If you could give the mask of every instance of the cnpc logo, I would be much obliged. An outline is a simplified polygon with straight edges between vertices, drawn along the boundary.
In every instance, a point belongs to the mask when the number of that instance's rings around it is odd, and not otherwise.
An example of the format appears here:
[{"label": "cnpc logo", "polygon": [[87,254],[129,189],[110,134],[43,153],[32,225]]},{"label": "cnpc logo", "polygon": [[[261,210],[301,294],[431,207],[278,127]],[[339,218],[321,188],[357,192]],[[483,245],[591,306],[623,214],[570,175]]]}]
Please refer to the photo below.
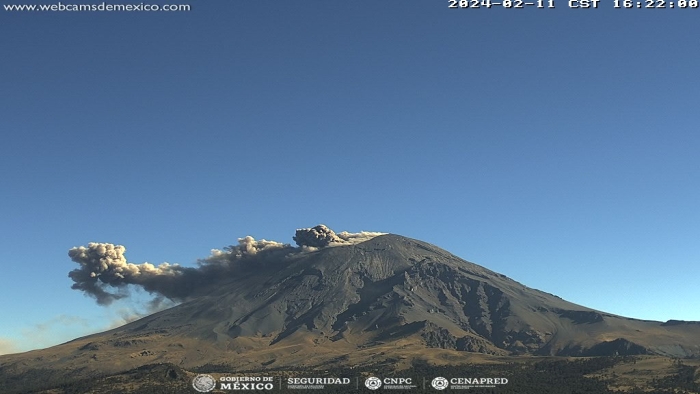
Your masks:
[{"label": "cnpc logo", "polygon": [[387,388],[395,389],[400,388],[406,388],[412,384],[412,378],[387,378],[381,379],[377,377],[372,376],[365,380],[365,385],[368,389],[372,390],[376,390],[380,388],[384,385]]},{"label": "cnpc logo", "polygon": [[372,377],[367,378],[365,381],[365,385],[368,389],[372,390],[376,390],[380,388],[382,386],[382,382],[380,378],[372,376]]}]

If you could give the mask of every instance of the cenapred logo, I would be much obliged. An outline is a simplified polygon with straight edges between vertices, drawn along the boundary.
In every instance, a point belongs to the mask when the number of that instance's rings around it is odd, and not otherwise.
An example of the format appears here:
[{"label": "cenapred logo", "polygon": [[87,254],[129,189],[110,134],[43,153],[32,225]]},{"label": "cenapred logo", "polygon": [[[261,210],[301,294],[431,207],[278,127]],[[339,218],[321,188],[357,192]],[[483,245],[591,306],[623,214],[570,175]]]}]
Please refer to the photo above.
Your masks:
[{"label": "cenapred logo", "polygon": [[438,390],[442,390],[446,389],[449,385],[449,381],[446,378],[442,377],[436,377],[431,381],[431,385],[434,389]]},{"label": "cenapred logo", "polygon": [[508,378],[493,378],[471,377],[462,377],[452,378],[436,377],[431,382],[432,387],[438,390],[444,390],[449,386],[450,390],[470,390],[476,388],[495,388],[500,385],[504,385],[508,384]]},{"label": "cenapred logo", "polygon": [[372,390],[376,390],[380,388],[382,384],[382,382],[380,378],[371,376],[365,380],[365,385],[368,389]]},{"label": "cenapred logo", "polygon": [[199,392],[209,392],[213,390],[216,385],[216,381],[211,375],[205,374],[201,374],[196,376],[193,380],[192,385],[195,390]]}]

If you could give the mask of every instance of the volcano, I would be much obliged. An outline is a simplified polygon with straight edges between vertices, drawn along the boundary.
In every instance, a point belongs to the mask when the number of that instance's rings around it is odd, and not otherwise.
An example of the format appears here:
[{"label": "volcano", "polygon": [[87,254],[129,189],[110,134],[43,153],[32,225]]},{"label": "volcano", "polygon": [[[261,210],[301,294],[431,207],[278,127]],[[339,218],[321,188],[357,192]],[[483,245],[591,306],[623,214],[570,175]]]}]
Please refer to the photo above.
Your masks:
[{"label": "volcano", "polygon": [[247,371],[300,366],[353,366],[390,359],[395,363],[408,362],[417,358],[442,357],[442,362],[457,362],[479,353],[497,356],[530,355],[555,356],[660,355],[672,357],[700,356],[700,323],[679,321],[657,322],[623,317],[577,305],[545,292],[527,287],[505,276],[464,260],[431,244],[387,233],[356,244],[320,245],[273,258],[260,259],[261,252],[256,255],[261,263],[241,265],[236,275],[218,278],[179,305],[111,330],[77,339],[51,348],[0,357],[0,375],[17,376],[32,370],[46,371],[75,377],[118,373],[149,364],[168,363],[184,368],[220,365]]}]

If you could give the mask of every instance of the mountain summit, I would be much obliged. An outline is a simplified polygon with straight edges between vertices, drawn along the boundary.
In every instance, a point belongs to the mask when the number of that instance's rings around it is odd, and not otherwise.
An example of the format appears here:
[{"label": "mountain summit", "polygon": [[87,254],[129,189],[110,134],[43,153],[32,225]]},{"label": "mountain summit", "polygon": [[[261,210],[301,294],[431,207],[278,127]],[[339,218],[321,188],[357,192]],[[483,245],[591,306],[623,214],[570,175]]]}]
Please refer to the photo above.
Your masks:
[{"label": "mountain summit", "polygon": [[366,233],[364,237],[330,233],[317,226],[315,232],[303,231],[295,236],[299,248],[287,245],[259,250],[236,258],[235,270],[221,269],[202,286],[204,276],[200,276],[197,289],[171,289],[172,294],[187,294],[185,301],[176,306],[109,331],[84,337],[48,349],[0,357],[0,372],[34,369],[71,370],[73,374],[114,373],[152,363],[172,363],[187,368],[221,364],[251,370],[300,365],[314,366],[335,364],[349,366],[379,359],[409,360],[446,350],[453,358],[473,352],[497,355],[542,355],[577,356],[656,354],[677,357],[700,355],[700,323],[673,321],[665,322],[645,321],[613,315],[574,304],[547,293],[527,287],[505,276],[464,260],[428,243],[392,234]]}]

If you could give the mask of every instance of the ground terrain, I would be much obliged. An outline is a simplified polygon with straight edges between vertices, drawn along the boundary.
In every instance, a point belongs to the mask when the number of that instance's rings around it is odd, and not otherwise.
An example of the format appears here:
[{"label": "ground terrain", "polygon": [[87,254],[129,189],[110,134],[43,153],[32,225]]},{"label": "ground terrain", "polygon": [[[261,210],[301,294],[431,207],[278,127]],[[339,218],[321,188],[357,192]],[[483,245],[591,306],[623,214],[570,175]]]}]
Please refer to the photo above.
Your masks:
[{"label": "ground terrain", "polygon": [[84,337],[51,348],[0,357],[0,383],[4,393],[37,392],[139,392],[193,392],[189,385],[196,373],[264,373],[279,376],[290,373],[334,373],[357,377],[372,373],[406,373],[422,377],[468,371],[508,375],[514,379],[497,392],[566,392],[571,384],[588,393],[604,390],[663,392],[674,387],[679,392],[697,392],[700,351],[700,323],[679,321],[657,322],[619,316],[573,304],[554,295],[525,286],[505,276],[459,258],[435,246],[396,235],[382,235],[360,244],[292,250],[282,257],[273,259],[262,254],[229,262],[236,265],[236,275],[220,277],[177,306],[105,332]]}]

